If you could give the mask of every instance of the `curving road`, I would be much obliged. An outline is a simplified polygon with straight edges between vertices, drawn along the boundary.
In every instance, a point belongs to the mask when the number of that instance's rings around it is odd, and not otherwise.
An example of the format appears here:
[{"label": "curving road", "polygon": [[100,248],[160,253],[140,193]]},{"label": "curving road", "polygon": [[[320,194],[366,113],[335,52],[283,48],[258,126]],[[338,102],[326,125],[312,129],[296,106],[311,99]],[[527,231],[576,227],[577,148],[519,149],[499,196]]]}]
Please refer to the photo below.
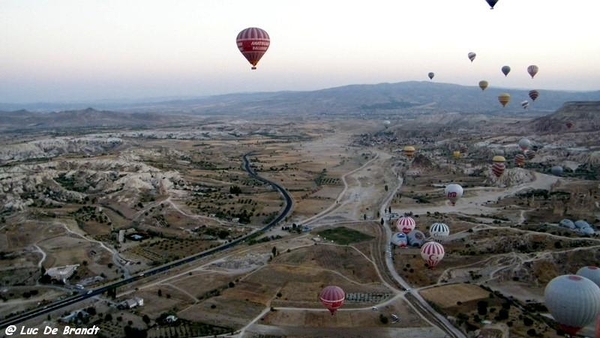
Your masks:
[{"label": "curving road", "polygon": [[260,181],[270,185],[280,193],[285,201],[284,206],[277,217],[261,229],[256,230],[247,235],[240,237],[220,246],[171,262],[153,269],[148,270],[138,275],[105,285],[105,286],[90,290],[86,293],[73,296],[67,298],[50,304],[41,309],[34,309],[0,321],[0,330],[10,325],[18,324],[30,319],[52,312],[84,300],[101,294],[109,290],[142,280],[150,276],[168,271],[176,267],[180,266],[225,250],[244,242],[253,236],[265,232],[276,225],[286,217],[292,209],[293,201],[288,192],[279,184],[266,179],[258,175],[251,166],[248,157],[251,153],[243,154],[243,168],[250,176]]}]

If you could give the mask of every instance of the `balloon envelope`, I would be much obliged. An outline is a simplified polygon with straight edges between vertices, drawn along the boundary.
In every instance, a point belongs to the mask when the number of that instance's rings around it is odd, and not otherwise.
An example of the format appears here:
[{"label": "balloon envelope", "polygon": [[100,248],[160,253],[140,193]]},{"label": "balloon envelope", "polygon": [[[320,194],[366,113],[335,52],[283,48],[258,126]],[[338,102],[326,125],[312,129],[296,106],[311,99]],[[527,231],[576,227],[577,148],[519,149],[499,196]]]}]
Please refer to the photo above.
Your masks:
[{"label": "balloon envelope", "polygon": [[524,151],[524,154],[528,160],[530,160],[534,158],[535,158],[536,153],[534,152],[536,151],[531,150],[527,149],[529,150]]},{"label": "balloon envelope", "polygon": [[448,237],[450,233],[450,229],[449,228],[446,224],[442,223],[433,223],[430,227],[430,236],[434,238],[434,240],[440,240],[441,238]]},{"label": "balloon envelope", "polygon": [[421,247],[422,245],[425,240],[425,236],[422,231],[416,230],[412,230],[407,236],[408,241],[408,245],[412,246]]},{"label": "balloon envelope", "polygon": [[493,9],[498,0],[486,0],[486,1],[490,7],[490,9]]},{"label": "balloon envelope", "polygon": [[404,155],[410,158],[413,157],[413,156],[415,152],[415,148],[412,146],[405,146],[403,149]]},{"label": "balloon envelope", "polygon": [[582,276],[589,279],[593,282],[598,286],[600,287],[600,268],[596,266],[586,266],[579,269],[576,274],[580,276]]},{"label": "balloon envelope", "polygon": [[498,100],[504,108],[510,101],[510,94],[507,93],[503,93],[498,96]]},{"label": "balloon envelope", "polygon": [[518,144],[520,148],[524,151],[530,148],[531,146],[531,141],[526,138],[523,138],[519,140]]},{"label": "balloon envelope", "polygon": [[521,102],[521,106],[525,109],[527,109],[529,105],[529,102],[526,100],[525,100]]},{"label": "balloon envelope", "polygon": [[533,100],[531,101],[535,101],[538,97],[539,95],[539,91],[535,90],[531,90],[530,92],[529,90],[529,97]]},{"label": "balloon envelope", "polygon": [[396,232],[398,233],[393,234],[391,239],[391,243],[397,246],[402,247],[406,247],[408,243],[407,235],[401,232]]},{"label": "balloon envelope", "polygon": [[445,195],[452,205],[455,205],[456,201],[462,197],[464,192],[462,187],[458,184],[453,183],[446,186],[444,191]]},{"label": "balloon envelope", "polygon": [[531,65],[527,67],[527,71],[531,77],[533,79],[536,74],[538,73],[539,69],[540,68],[536,65]]},{"label": "balloon envelope", "polygon": [[445,254],[444,247],[440,243],[434,242],[426,242],[421,248],[421,256],[427,263],[430,268],[435,267],[443,258]]},{"label": "balloon envelope", "polygon": [[468,55],[469,60],[472,62],[473,62],[476,57],[476,53],[474,52],[469,52]]},{"label": "balloon envelope", "polygon": [[403,233],[406,234],[410,233],[416,227],[416,223],[414,219],[412,217],[404,216],[399,218],[396,224],[398,230]]},{"label": "balloon envelope", "polygon": [[237,35],[236,42],[239,50],[252,66],[252,69],[256,69],[257,64],[269,48],[270,44],[270,38],[267,32],[260,28],[255,27],[251,27],[243,30]]},{"label": "balloon envelope", "polygon": [[560,166],[553,166],[551,169],[551,173],[554,175],[559,176],[563,173],[563,168]]},{"label": "balloon envelope", "polygon": [[461,152],[459,151],[453,151],[453,157],[456,158],[460,158],[461,156]]},{"label": "balloon envelope", "polygon": [[322,303],[331,313],[333,315],[339,307],[340,308],[344,304],[345,296],[345,292],[340,287],[336,286],[327,286],[320,292],[319,298]]},{"label": "balloon envelope", "polygon": [[600,288],[593,282],[585,277],[574,275],[563,275],[555,278],[548,283],[545,289],[544,294],[545,304],[557,323],[559,323],[562,330],[571,335],[575,334],[582,328],[592,323],[600,312]]},{"label": "balloon envelope", "polygon": [[488,81],[483,80],[479,82],[479,86],[482,90],[482,91],[486,89],[487,88],[489,84]]},{"label": "balloon envelope", "polygon": [[434,79],[432,78],[436,75],[432,72],[429,72],[428,75],[429,78],[432,79]]},{"label": "balloon envelope", "polygon": [[524,154],[517,154],[515,157],[515,165],[520,166],[518,167],[523,167],[526,159]]},{"label": "balloon envelope", "polygon": [[503,66],[501,69],[502,73],[506,76],[510,73],[511,69],[510,66]]}]

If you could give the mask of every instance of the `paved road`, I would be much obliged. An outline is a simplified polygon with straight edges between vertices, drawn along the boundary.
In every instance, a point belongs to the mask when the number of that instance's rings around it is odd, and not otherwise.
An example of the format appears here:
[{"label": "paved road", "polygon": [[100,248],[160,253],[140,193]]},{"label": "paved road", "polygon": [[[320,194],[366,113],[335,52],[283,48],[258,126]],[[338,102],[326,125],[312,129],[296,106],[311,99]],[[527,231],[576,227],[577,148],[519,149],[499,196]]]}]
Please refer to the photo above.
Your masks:
[{"label": "paved road", "polygon": [[270,185],[280,192],[285,201],[284,206],[278,216],[265,226],[245,236],[236,239],[228,243],[184,258],[144,272],[135,276],[119,281],[111,283],[99,288],[52,303],[40,309],[34,309],[0,321],[0,329],[46,314],[95,296],[99,295],[111,289],[123,286],[131,283],[140,281],[150,276],[169,271],[173,268],[192,262],[196,260],[230,248],[243,242],[252,236],[265,232],[276,225],[288,215],[292,208],[292,199],[288,192],[280,185],[274,182],[268,180],[258,175],[252,168],[248,157],[253,153],[248,153],[243,156],[243,167],[251,177]]},{"label": "paved road", "polygon": [[[415,309],[427,318],[431,320],[442,330],[452,337],[459,338],[466,338],[466,335],[451,324],[447,319],[432,308],[421,296],[417,290],[413,290],[410,286],[397,272],[394,267],[392,259],[390,244],[388,240],[385,245],[385,257],[386,265],[392,277],[406,290],[405,297],[413,306]],[[380,208],[380,215],[386,215],[386,209],[396,193],[401,187],[403,182],[403,178],[398,178],[399,182],[396,188],[391,190],[387,197],[382,204]],[[391,238],[392,232],[389,226],[383,225],[387,238]]]}]

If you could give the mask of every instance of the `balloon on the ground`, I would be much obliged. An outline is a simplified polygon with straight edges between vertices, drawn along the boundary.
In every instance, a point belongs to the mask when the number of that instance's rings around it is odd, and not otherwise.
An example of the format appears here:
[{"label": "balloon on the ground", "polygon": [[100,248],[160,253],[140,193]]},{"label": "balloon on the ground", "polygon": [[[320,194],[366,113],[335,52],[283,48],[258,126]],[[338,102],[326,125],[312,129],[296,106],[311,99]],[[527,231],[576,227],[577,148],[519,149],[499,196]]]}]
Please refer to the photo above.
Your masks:
[{"label": "balloon on the ground", "polygon": [[526,159],[524,154],[517,154],[515,157],[515,165],[519,167],[523,167]]},{"label": "balloon on the ground", "polygon": [[497,155],[493,157],[492,162],[493,162],[492,167],[492,173],[497,177],[501,177],[505,169],[505,165],[506,159],[502,156]]},{"label": "balloon on the ground", "polygon": [[408,243],[408,240],[407,235],[401,232],[398,232],[393,234],[391,239],[391,243],[399,247],[406,247]]},{"label": "balloon on the ground", "polygon": [[458,199],[460,199],[463,195],[463,187],[458,184],[453,183],[446,186],[444,192],[446,197],[451,203],[454,206]]},{"label": "balloon on the ground", "polygon": [[408,216],[404,216],[399,218],[396,224],[398,231],[403,232],[401,233],[407,234],[411,232],[416,227],[416,223],[414,219]]},{"label": "balloon on the ground", "polygon": [[430,235],[434,240],[438,241],[444,238],[449,236],[450,232],[449,228],[446,224],[442,223],[433,223],[430,227],[429,231]]},{"label": "balloon on the ground", "polygon": [[560,166],[555,166],[551,167],[551,173],[556,176],[560,176],[563,172],[563,168]]},{"label": "balloon on the ground", "polygon": [[519,140],[518,144],[520,148],[524,151],[530,148],[531,146],[531,141],[526,138],[523,138]]},{"label": "balloon on the ground", "polygon": [[511,69],[511,67],[506,65],[501,68],[502,73],[506,76],[510,73]]},{"label": "balloon on the ground", "polygon": [[345,293],[341,287],[335,286],[327,286],[319,293],[319,298],[322,304],[330,311],[332,315],[344,304],[345,297]]},{"label": "balloon on the ground", "polygon": [[415,147],[413,146],[405,146],[403,149],[404,155],[410,158],[412,158],[415,152]]},{"label": "balloon on the ground", "polygon": [[572,221],[568,219],[564,219],[559,222],[559,226],[571,229],[575,229],[576,227],[573,221]]},{"label": "balloon on the ground", "polygon": [[237,35],[236,42],[239,50],[252,66],[252,69],[255,70],[258,63],[270,46],[270,38],[267,32],[261,28],[251,27],[243,30]]},{"label": "balloon on the ground", "polygon": [[419,230],[414,229],[407,236],[408,241],[408,245],[412,246],[421,247],[425,240],[425,235]]},{"label": "balloon on the ground", "polygon": [[430,268],[435,267],[443,258],[445,254],[444,247],[439,243],[432,241],[430,242],[426,242],[421,248],[421,256],[427,263]]},{"label": "balloon on the ground", "polygon": [[564,332],[571,335],[575,334],[582,328],[592,323],[596,318],[600,312],[600,289],[594,282],[587,278],[576,275],[562,275],[551,280],[547,285],[544,292],[545,305],[556,321]]}]

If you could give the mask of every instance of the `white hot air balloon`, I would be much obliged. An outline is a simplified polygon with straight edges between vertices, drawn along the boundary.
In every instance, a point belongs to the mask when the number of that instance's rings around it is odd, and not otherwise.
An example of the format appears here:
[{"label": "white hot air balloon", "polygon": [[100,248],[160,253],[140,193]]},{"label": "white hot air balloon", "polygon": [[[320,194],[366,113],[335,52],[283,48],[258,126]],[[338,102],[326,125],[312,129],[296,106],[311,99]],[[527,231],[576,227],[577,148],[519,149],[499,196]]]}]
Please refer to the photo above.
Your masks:
[{"label": "white hot air balloon", "polygon": [[562,275],[555,278],[548,283],[545,289],[544,294],[545,304],[562,331],[572,336],[576,334],[580,329],[592,323],[596,318],[600,312],[600,288],[594,282],[587,278],[576,275]]},{"label": "white hot air balloon", "polygon": [[396,232],[398,233],[393,234],[391,238],[391,243],[397,246],[402,247],[406,247],[408,242],[407,237],[407,235],[401,232]]},{"label": "white hot air balloon", "polygon": [[445,189],[445,195],[450,202],[454,206],[457,200],[461,198],[463,195],[463,187],[458,184],[453,183],[448,185],[447,185]]},{"label": "white hot air balloon", "polygon": [[436,241],[440,241],[444,238],[449,236],[450,232],[449,228],[446,224],[442,223],[433,223],[430,227],[429,232],[431,237]]},{"label": "white hot air balloon", "polygon": [[576,274],[580,276],[582,276],[589,279],[594,282],[594,283],[600,287],[600,268],[596,266],[586,266],[579,269]]},{"label": "white hot air balloon", "polygon": [[519,147],[524,151],[530,148],[531,146],[531,141],[526,138],[522,138],[518,143]]}]

